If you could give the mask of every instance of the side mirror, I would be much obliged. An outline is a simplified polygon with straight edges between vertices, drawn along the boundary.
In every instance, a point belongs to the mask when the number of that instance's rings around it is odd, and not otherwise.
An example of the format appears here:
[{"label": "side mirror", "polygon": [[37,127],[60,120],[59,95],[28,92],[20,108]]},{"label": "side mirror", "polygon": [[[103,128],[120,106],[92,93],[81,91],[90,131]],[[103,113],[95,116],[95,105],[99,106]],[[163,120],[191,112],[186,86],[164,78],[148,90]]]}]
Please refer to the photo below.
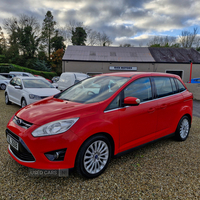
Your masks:
[{"label": "side mirror", "polygon": [[136,106],[140,104],[140,99],[139,99],[135,97],[126,97],[124,100],[124,105],[127,106]]},{"label": "side mirror", "polygon": [[22,86],[20,86],[16,85],[15,88],[16,89],[22,89]]}]

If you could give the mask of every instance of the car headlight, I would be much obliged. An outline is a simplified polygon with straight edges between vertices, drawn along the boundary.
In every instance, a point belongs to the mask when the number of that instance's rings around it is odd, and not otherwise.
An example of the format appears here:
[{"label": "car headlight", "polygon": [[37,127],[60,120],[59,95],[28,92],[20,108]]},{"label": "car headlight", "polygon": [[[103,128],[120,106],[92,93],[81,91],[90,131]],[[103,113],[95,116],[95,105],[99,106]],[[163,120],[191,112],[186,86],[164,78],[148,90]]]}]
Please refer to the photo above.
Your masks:
[{"label": "car headlight", "polygon": [[41,99],[41,97],[37,95],[31,94],[29,94],[29,98],[32,99],[37,99],[37,100]]},{"label": "car headlight", "polygon": [[69,119],[61,120],[51,122],[42,126],[41,126],[32,132],[32,135],[35,137],[47,136],[59,134],[65,132],[69,129],[76,123],[79,118],[73,118]]}]

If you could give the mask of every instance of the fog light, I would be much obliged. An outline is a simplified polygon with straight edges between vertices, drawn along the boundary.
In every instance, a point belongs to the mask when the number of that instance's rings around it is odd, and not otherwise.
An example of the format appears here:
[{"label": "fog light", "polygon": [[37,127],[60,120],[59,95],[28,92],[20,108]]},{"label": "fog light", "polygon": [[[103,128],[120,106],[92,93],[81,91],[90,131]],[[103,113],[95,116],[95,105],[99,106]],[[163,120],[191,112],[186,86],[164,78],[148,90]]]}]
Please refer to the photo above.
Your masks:
[{"label": "fog light", "polygon": [[58,150],[57,150],[45,153],[45,156],[51,161],[63,161],[65,156],[66,150],[68,149],[60,149]]},{"label": "fog light", "polygon": [[60,155],[60,152],[55,152],[54,157],[56,159],[58,159]]}]

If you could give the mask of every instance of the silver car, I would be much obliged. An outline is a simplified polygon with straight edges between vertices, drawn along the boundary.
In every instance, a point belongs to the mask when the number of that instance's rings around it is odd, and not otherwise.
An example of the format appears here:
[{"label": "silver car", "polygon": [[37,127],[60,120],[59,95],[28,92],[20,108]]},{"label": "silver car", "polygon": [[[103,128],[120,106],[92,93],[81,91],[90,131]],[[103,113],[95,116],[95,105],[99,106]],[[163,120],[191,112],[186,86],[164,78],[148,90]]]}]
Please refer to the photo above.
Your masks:
[{"label": "silver car", "polygon": [[0,75],[0,88],[1,90],[5,90],[8,83],[9,83],[9,79],[5,78],[4,76]]}]

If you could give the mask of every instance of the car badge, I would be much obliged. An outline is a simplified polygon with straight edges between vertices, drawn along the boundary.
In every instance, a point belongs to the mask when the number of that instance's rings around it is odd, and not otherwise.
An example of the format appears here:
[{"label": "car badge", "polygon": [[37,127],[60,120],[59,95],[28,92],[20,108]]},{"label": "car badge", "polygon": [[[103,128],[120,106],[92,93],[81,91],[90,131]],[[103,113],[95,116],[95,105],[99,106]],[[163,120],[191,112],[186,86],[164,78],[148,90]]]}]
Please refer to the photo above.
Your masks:
[{"label": "car badge", "polygon": [[23,121],[20,119],[15,120],[17,121],[17,124],[22,125]]}]

